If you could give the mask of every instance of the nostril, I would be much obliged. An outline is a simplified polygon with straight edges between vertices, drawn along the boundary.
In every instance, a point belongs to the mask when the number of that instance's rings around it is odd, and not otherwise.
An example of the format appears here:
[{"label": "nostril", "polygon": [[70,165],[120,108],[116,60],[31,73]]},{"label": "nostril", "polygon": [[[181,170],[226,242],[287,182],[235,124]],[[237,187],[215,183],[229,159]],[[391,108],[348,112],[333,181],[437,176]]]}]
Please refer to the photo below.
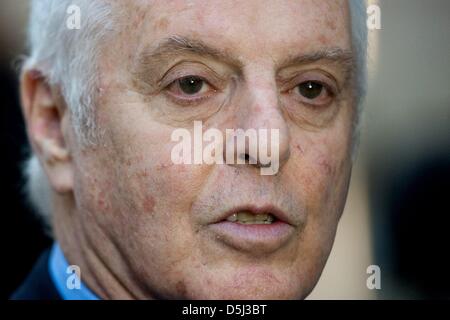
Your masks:
[{"label": "nostril", "polygon": [[245,164],[250,164],[255,165],[258,167],[264,168],[272,166],[271,165],[271,161],[270,161],[267,163],[262,163],[257,159],[254,158],[247,153],[243,154],[242,154],[238,157],[241,157],[239,158],[245,161]]},{"label": "nostril", "polygon": [[252,157],[247,153],[243,154],[242,155],[241,153],[240,158],[245,161],[245,164],[257,164],[257,160]]}]

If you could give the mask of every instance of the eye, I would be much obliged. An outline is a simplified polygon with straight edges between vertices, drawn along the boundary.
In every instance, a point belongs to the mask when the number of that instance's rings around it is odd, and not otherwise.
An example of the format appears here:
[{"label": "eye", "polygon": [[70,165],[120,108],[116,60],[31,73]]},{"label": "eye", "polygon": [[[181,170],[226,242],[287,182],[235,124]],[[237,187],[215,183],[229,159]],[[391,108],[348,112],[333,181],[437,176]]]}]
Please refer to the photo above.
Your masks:
[{"label": "eye", "polygon": [[314,81],[308,81],[302,83],[297,86],[297,88],[300,94],[301,95],[305,98],[309,100],[312,100],[316,99],[322,95],[326,91],[327,91],[325,87],[321,83]]},{"label": "eye", "polygon": [[176,80],[168,87],[172,92],[177,95],[183,95],[192,96],[201,93],[203,93],[208,90],[210,86],[205,80],[200,77],[196,76],[187,76]]}]

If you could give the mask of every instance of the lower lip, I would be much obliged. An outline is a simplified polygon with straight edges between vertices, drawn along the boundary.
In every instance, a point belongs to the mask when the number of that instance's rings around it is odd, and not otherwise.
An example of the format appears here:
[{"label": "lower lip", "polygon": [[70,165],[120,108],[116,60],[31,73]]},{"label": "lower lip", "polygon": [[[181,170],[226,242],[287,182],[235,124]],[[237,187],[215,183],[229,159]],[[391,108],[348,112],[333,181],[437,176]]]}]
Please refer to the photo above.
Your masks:
[{"label": "lower lip", "polygon": [[254,254],[266,254],[275,251],[285,245],[293,234],[294,230],[293,226],[279,220],[269,224],[243,224],[235,222],[223,221],[209,225],[210,229],[215,233],[216,239],[237,250],[244,251]]}]

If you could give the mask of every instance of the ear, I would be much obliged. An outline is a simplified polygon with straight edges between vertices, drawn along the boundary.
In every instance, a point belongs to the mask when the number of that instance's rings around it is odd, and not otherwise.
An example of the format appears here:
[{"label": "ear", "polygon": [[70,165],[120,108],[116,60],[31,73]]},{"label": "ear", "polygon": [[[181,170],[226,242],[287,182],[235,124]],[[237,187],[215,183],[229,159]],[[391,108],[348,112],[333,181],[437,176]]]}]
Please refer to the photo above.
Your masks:
[{"label": "ear", "polygon": [[73,191],[73,168],[70,153],[67,147],[66,139],[68,132],[70,120],[68,111],[62,98],[57,89],[49,85],[44,76],[39,72],[35,70],[26,70],[22,73],[21,80],[21,90],[20,90],[23,114],[25,119],[27,133],[34,152],[37,155],[53,189],[59,193],[66,193]]}]

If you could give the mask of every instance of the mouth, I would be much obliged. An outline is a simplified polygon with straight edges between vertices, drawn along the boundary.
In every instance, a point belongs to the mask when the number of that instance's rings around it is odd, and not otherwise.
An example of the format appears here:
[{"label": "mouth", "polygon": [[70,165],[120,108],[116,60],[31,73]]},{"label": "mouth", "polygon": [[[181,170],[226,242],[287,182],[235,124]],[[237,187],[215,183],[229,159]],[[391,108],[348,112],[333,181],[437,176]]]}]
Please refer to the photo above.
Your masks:
[{"label": "mouth", "polygon": [[271,224],[276,220],[275,216],[269,213],[259,214],[254,214],[250,212],[242,211],[244,212],[241,212],[235,213],[227,217],[226,221],[233,222],[241,224]]},{"label": "mouth", "polygon": [[234,208],[226,212],[213,223],[209,225],[210,229],[214,234],[216,240],[235,250],[241,251],[251,255],[266,255],[279,249],[285,245],[293,235],[295,230],[294,226],[290,221],[287,214],[275,206],[269,205],[260,207],[254,206],[243,206]]},{"label": "mouth", "polygon": [[271,224],[277,222],[282,222],[288,224],[292,224],[288,216],[284,211],[277,207],[272,205],[257,206],[253,205],[244,205],[242,206],[235,207],[227,211],[216,219],[215,223],[226,221],[234,223],[243,224]]}]

